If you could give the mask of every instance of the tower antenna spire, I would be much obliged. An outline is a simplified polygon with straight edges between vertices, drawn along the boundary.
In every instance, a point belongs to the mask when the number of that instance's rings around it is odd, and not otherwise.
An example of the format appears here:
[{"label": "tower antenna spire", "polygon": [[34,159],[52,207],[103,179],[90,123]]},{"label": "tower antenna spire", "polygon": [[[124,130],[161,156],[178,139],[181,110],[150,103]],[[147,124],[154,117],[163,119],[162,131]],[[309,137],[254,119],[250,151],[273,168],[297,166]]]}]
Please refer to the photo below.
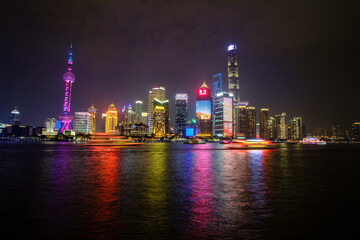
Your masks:
[{"label": "tower antenna spire", "polygon": [[65,94],[64,99],[63,112],[60,116],[61,124],[61,128],[59,129],[59,133],[63,133],[63,135],[66,130],[72,130],[73,128],[71,123],[73,119],[73,117],[71,113],[70,112],[71,98],[71,94],[72,84],[75,80],[75,75],[71,72],[72,70],[72,63],[73,65],[72,56],[72,42],[70,46],[68,65],[68,71],[63,75],[63,79],[65,82]]},{"label": "tower antenna spire", "polygon": [[69,56],[68,63],[69,67],[68,65],[68,71],[72,71],[72,66],[73,62],[72,57],[72,41],[70,45]]}]

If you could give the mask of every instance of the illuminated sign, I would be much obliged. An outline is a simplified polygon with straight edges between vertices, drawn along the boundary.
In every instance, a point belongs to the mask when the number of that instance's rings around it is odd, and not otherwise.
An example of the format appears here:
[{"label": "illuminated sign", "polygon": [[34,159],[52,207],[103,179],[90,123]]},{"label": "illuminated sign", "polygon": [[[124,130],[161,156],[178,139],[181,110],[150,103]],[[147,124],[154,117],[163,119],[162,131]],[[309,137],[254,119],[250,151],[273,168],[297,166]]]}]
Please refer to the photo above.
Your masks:
[{"label": "illuminated sign", "polygon": [[232,122],[224,122],[223,124],[224,137],[232,137],[233,135],[233,133]]},{"label": "illuminated sign", "polygon": [[208,94],[207,89],[200,89],[199,92],[199,96],[203,96]]},{"label": "illuminated sign", "polygon": [[185,136],[188,137],[193,137],[195,134],[194,128],[185,128]]},{"label": "illuminated sign", "polygon": [[228,46],[228,51],[231,51],[236,49],[236,46],[233,44],[232,44]]},{"label": "illuminated sign", "polygon": [[209,100],[206,100],[202,101],[197,101],[196,104],[196,118],[199,119],[211,119],[211,101]]},{"label": "illuminated sign", "polygon": [[232,98],[230,98],[224,97],[223,100],[223,121],[228,122],[232,122],[233,117],[232,116]]},{"label": "illuminated sign", "polygon": [[188,94],[184,93],[177,93],[175,97],[176,99],[183,100],[187,100],[188,98]]}]

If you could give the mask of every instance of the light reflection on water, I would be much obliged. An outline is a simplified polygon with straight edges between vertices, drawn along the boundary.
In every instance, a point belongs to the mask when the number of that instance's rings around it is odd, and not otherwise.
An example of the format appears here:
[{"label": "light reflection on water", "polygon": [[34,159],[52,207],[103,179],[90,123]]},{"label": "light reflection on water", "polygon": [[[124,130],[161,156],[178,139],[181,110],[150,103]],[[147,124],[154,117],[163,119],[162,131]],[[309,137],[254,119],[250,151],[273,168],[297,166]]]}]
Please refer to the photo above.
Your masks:
[{"label": "light reflection on water", "polygon": [[104,147],[88,147],[66,145],[38,145],[34,147],[18,146],[21,151],[0,151],[1,191],[12,193],[0,197],[1,214],[8,217],[0,222],[22,229],[17,234],[29,234],[43,238],[60,239],[65,238],[114,239],[118,238],[133,239],[212,239],[237,239],[241,238],[262,239],[271,236],[284,236],[284,232],[289,231],[288,236],[296,236],[296,226],[301,225],[303,229],[310,231],[311,227],[305,224],[312,219],[305,214],[312,212],[314,204],[319,210],[321,197],[308,200],[305,196],[317,196],[310,186],[314,186],[324,192],[331,191],[326,187],[327,175],[305,176],[304,170],[318,172],[324,168],[320,163],[314,163],[314,154],[299,146],[268,150],[227,150],[224,145],[214,144],[195,145],[167,144],[146,144],[142,147],[128,148]]}]

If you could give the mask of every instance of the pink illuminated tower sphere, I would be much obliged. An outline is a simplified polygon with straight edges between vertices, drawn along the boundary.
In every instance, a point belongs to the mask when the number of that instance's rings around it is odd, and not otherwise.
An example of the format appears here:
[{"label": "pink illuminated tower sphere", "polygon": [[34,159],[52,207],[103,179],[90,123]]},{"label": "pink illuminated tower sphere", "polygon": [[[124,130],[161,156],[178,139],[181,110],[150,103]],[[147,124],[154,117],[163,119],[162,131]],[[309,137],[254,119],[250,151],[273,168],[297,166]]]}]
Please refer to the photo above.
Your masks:
[{"label": "pink illuminated tower sphere", "polygon": [[71,92],[72,84],[75,80],[75,75],[71,72],[72,70],[72,46],[71,44],[70,48],[68,64],[68,72],[67,72],[63,75],[63,79],[65,82],[65,92],[63,108],[63,112],[60,116],[61,123],[61,127],[59,133],[65,134],[64,133],[65,130],[73,130],[72,124],[71,123],[73,119],[73,117],[71,113],[70,114],[71,96]]}]

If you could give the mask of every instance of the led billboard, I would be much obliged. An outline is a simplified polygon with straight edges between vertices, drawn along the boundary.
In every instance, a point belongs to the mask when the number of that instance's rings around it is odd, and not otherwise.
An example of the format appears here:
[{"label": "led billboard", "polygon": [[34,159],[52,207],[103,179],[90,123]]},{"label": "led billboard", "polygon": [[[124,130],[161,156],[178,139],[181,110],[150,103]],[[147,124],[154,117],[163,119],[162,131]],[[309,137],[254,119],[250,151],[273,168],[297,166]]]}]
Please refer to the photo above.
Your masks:
[{"label": "led billboard", "polygon": [[194,128],[192,127],[189,127],[185,128],[185,136],[188,137],[193,137],[195,134]]},{"label": "led billboard", "polygon": [[223,121],[226,122],[232,122],[233,118],[232,117],[232,98],[224,97],[223,100]]},{"label": "led billboard", "polygon": [[203,120],[204,119],[211,119],[211,101],[209,100],[205,100],[201,101],[197,101],[196,104],[196,118],[199,119]]},{"label": "led billboard", "polygon": [[224,137],[232,137],[233,135],[233,133],[232,122],[224,122],[223,125]]}]

